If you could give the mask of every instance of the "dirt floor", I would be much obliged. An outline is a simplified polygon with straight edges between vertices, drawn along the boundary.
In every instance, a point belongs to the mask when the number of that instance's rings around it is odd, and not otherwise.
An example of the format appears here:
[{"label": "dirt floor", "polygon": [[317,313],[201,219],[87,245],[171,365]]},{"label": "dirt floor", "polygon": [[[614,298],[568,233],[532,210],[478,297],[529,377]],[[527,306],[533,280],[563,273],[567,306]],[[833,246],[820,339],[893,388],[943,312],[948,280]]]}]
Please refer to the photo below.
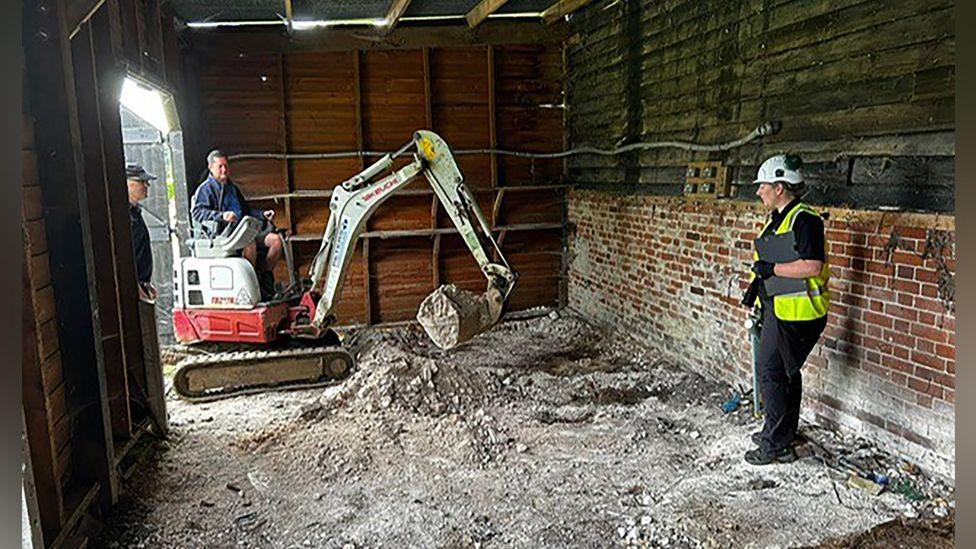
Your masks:
[{"label": "dirt floor", "polygon": [[[720,410],[731,389],[660,360],[627,341],[618,341],[570,314],[555,315],[505,323],[458,349],[440,352],[417,327],[359,333],[357,339],[358,367],[345,383],[326,389],[261,394],[196,405],[170,399],[171,437],[151,445],[94,546],[133,547],[636,547],[889,547],[893,527],[916,547],[951,547],[951,490],[866,444],[807,424],[802,430],[814,442],[799,449],[805,457],[794,464],[754,467],[741,460],[757,424],[746,405],[729,415]],[[890,487],[877,496],[849,485],[844,466],[827,467],[839,458],[890,475]],[[932,514],[950,515],[932,528]],[[889,521],[917,516],[914,522]]]}]

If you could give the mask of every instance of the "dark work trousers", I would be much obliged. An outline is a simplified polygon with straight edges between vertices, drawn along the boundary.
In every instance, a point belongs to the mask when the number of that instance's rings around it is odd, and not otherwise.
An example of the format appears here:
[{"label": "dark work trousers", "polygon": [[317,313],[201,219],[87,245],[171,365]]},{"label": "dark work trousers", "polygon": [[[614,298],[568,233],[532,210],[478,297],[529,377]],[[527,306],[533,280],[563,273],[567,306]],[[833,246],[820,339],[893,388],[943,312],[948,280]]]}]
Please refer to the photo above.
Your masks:
[{"label": "dark work trousers", "polygon": [[796,436],[798,427],[802,392],[802,375],[799,367],[790,372],[783,357],[784,342],[780,340],[784,335],[777,325],[777,319],[771,314],[765,314],[763,322],[759,346],[759,373],[765,421],[762,432],[761,448],[765,451],[776,451],[790,446]]}]

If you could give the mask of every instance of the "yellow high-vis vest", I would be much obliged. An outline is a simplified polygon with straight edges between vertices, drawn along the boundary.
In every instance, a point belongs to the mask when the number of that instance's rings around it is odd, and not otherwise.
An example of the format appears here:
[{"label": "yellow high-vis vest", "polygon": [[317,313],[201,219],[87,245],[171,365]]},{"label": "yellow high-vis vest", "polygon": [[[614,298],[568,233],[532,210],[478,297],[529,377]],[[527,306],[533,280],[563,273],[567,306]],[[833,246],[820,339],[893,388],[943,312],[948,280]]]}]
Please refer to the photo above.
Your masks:
[{"label": "yellow high-vis vest", "polygon": [[[819,319],[825,316],[829,308],[830,300],[827,284],[830,277],[830,269],[825,255],[825,260],[819,274],[805,279],[807,287],[805,291],[777,295],[773,297],[775,318],[786,321],[803,321]],[[813,209],[803,203],[799,203],[789,211],[775,231],[777,235],[793,231],[793,223],[798,213],[803,211],[820,217]],[[766,223],[761,234],[765,233],[770,223]],[[754,260],[759,260],[758,253],[754,251]]]}]

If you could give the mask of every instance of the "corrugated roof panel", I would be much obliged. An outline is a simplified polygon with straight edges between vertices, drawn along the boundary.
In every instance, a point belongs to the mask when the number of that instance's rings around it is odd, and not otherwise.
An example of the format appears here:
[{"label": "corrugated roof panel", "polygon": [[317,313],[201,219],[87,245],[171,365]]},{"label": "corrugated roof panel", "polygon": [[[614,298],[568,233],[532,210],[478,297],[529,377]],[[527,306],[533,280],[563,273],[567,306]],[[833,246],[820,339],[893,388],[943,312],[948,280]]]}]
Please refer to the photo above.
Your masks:
[{"label": "corrugated roof panel", "polygon": [[[454,0],[413,0],[405,13],[406,16],[430,16],[453,15],[464,15],[478,4],[479,0],[468,0],[464,1]],[[537,13],[542,11],[557,0],[510,0],[495,12],[500,14],[507,13]]]},{"label": "corrugated roof panel", "polygon": [[189,22],[218,21],[273,20],[278,19],[278,14],[285,15],[284,0],[170,0],[169,2],[178,16],[182,19]]},{"label": "corrugated roof panel", "polygon": [[379,19],[385,17],[392,0],[292,0],[293,11],[295,20],[322,20]]},{"label": "corrugated roof panel", "polygon": [[[197,22],[277,20],[285,14],[284,0],[169,0],[177,15],[188,22]],[[297,20],[326,20],[382,19],[386,14],[393,0],[292,0],[293,17]],[[408,17],[429,16],[463,16],[475,6],[479,0],[413,0],[404,15]],[[539,13],[557,0],[511,0],[495,12],[501,14],[526,13]]]}]

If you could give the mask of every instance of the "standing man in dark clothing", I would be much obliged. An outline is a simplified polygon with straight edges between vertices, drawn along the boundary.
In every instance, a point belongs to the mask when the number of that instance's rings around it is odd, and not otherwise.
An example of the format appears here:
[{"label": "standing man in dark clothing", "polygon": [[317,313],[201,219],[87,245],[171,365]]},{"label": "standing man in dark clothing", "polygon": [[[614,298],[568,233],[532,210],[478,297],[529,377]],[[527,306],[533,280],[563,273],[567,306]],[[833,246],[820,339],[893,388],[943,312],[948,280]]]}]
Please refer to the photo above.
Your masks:
[{"label": "standing man in dark clothing", "polygon": [[127,164],[126,171],[130,221],[133,247],[140,298],[150,301],[156,299],[157,293],[151,282],[153,262],[149,232],[142,215],[142,208],[139,202],[147,198],[151,180],[158,179],[153,175],[147,172],[138,164]]},{"label": "standing man in dark clothing", "polygon": [[793,461],[797,458],[792,446],[797,433],[802,393],[801,368],[825,328],[830,300],[827,285],[830,275],[826,254],[823,218],[800,200],[807,189],[800,169],[802,162],[796,155],[777,155],[766,160],[759,169],[755,183],[760,184],[757,193],[766,207],[771,209],[770,219],[759,238],[777,238],[792,245],[794,252],[789,260],[777,262],[761,256],[757,246],[752,269],[753,277],[761,280],[757,287],[762,319],[758,358],[758,365],[765,416],[764,428],[751,436],[758,448],[745,453],[745,461],[754,465]]},{"label": "standing man in dark clothing", "polygon": [[[227,155],[218,148],[208,154],[207,159],[209,176],[197,189],[193,197],[192,216],[196,221],[216,221],[221,230],[228,224],[234,225],[245,216],[251,216],[264,222],[262,231],[256,236],[255,240],[242,250],[242,255],[254,266],[264,299],[269,299],[274,293],[274,281],[273,270],[283,254],[283,242],[272,222],[275,214],[274,210],[251,209],[240,190],[229,178],[230,172]],[[258,267],[263,260],[263,268]]]}]

